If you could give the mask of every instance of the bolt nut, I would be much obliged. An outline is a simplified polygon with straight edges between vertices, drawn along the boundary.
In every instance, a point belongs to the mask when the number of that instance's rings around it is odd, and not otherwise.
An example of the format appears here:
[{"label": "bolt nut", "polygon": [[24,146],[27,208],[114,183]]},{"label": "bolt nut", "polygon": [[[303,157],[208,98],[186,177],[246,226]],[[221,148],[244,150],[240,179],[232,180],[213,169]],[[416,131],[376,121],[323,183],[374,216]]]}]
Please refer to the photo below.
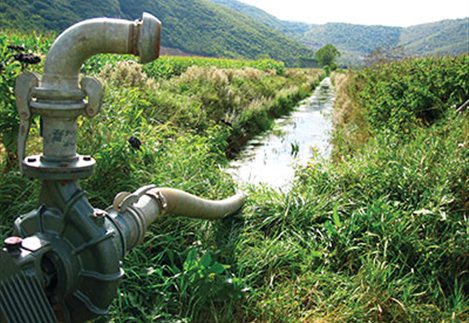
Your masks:
[{"label": "bolt nut", "polygon": [[15,256],[15,257],[20,255],[21,254],[21,250],[20,250],[22,243],[22,238],[15,236],[11,236],[13,237],[9,237],[4,240],[4,245],[7,250],[10,254],[10,255]]},{"label": "bolt nut", "polygon": [[99,209],[95,209],[94,214],[95,217],[105,217],[106,213],[105,211]]},{"label": "bolt nut", "polygon": [[101,226],[103,225],[105,221],[106,213],[105,211],[99,209],[95,209],[93,214],[92,218],[96,224],[100,225]]}]

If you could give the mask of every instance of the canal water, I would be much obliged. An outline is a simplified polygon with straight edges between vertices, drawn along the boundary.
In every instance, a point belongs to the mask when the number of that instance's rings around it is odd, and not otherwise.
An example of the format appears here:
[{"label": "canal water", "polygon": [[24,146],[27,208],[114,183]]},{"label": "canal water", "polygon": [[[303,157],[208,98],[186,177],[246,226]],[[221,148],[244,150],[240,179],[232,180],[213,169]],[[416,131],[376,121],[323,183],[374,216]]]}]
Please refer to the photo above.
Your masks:
[{"label": "canal water", "polygon": [[276,120],[274,128],[271,132],[255,138],[249,142],[245,148],[239,155],[237,159],[231,162],[228,171],[239,184],[266,184],[282,190],[288,190],[294,176],[295,168],[299,165],[304,165],[315,155],[325,158],[329,158],[331,151],[331,146],[330,142],[332,129],[332,121],[331,114],[334,101],[334,92],[330,78],[325,78],[315,90],[311,97],[303,101],[293,113],[286,117]]}]

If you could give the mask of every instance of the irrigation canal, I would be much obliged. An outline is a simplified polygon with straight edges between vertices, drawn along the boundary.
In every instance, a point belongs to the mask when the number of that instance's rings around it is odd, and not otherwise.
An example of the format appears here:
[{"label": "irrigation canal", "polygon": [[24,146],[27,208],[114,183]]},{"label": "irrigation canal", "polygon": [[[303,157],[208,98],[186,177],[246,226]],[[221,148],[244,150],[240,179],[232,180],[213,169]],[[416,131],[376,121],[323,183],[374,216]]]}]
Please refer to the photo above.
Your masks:
[{"label": "irrigation canal", "polygon": [[324,158],[328,158],[331,152],[331,146],[330,142],[332,129],[332,120],[331,115],[335,94],[330,78],[325,78],[315,90],[312,96],[303,101],[297,109],[289,115],[276,121],[273,130],[251,140],[240,154],[237,159],[231,162],[228,171],[239,184],[258,184],[263,183],[282,190],[288,190],[297,165],[305,165],[313,156],[318,155]]}]

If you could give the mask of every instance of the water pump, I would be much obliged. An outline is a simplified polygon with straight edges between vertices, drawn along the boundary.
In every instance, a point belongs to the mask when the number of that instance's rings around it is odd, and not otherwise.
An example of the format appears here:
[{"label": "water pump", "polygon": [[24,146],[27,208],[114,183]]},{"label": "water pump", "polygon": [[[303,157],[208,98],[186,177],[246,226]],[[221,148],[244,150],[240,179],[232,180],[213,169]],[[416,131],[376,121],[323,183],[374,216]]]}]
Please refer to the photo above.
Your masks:
[{"label": "water pump", "polygon": [[[108,313],[108,308],[116,295],[119,282],[123,276],[122,263],[126,253],[141,242],[148,227],[155,219],[167,213],[211,220],[229,216],[241,208],[246,197],[241,193],[223,201],[208,201],[178,190],[148,185],[140,188],[133,193],[123,192],[117,194],[111,206],[105,210],[94,208],[77,182],[91,175],[96,161],[90,156],[81,156],[76,153],[77,118],[81,116],[94,117],[99,113],[103,97],[103,87],[97,79],[85,77],[80,80],[80,68],[86,59],[98,53],[114,53],[138,55],[143,64],[159,57],[161,23],[153,16],[144,12],[142,18],[136,21],[102,18],[86,20],[70,27],[57,38],[48,53],[42,77],[34,73],[25,72],[16,79],[15,93],[20,122],[18,141],[18,152],[21,170],[25,176],[38,179],[42,182],[38,208],[16,218],[14,226],[16,234],[6,239],[0,251],[0,322],[83,322]],[[43,154],[25,157],[25,151],[31,120],[33,114],[39,114],[43,122]]]}]

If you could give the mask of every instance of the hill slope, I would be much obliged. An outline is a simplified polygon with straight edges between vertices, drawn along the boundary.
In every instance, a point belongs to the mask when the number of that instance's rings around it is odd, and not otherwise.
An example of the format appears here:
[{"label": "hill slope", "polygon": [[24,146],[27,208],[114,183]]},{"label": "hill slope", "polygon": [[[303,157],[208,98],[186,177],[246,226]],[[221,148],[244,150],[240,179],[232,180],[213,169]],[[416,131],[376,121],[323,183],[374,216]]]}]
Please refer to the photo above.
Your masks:
[{"label": "hill slope", "polygon": [[5,0],[0,5],[0,28],[8,27],[33,30],[51,30],[60,31],[72,24],[83,19],[104,16],[137,19],[144,10],[153,14],[163,21],[163,46],[175,48],[198,55],[255,58],[262,55],[285,61],[289,65],[297,65],[299,57],[312,56],[312,52],[306,47],[295,40],[289,38],[282,33],[255,21],[247,16],[204,0],[165,0],[161,1],[151,0],[108,0],[78,1],[68,0],[50,1],[44,0],[29,2],[22,0]]},{"label": "hill slope", "polygon": [[211,1],[238,11],[253,18],[257,21],[297,39],[310,48],[316,50],[328,43],[335,45],[343,54],[342,61],[347,63],[358,64],[364,60],[373,50],[379,49],[389,51],[395,48],[394,54],[418,56],[433,55],[453,55],[469,52],[469,18],[452,20],[446,20],[433,23],[418,25],[406,28],[383,26],[370,26],[340,23],[329,23],[321,25],[310,25],[302,23],[283,21],[258,8],[250,6],[236,0],[211,0]]},{"label": "hill slope", "polygon": [[378,48],[382,48],[389,49],[394,47],[398,44],[402,28],[398,27],[374,26],[370,26],[339,23],[328,23],[323,25],[312,25],[308,31],[301,36],[303,42],[313,49],[316,50],[327,44],[332,44],[336,46],[342,54],[342,61],[348,64],[358,64],[369,53]]},{"label": "hill slope", "polygon": [[433,23],[417,25],[406,28],[401,32],[399,44],[403,49],[405,53],[411,55],[430,55],[435,54],[439,55],[469,53],[469,18],[464,19],[446,20]]},{"label": "hill slope", "polygon": [[261,23],[269,27],[282,32],[290,36],[294,37],[302,34],[308,31],[311,25],[301,22],[294,22],[281,20],[274,16],[269,14],[261,9],[257,8],[257,7],[242,3],[243,2],[232,0],[211,0],[212,2],[220,5],[234,10],[244,14],[252,18],[256,21]]},{"label": "hill slope", "polygon": [[3,0],[0,4],[0,29],[5,27],[22,29],[22,30],[59,31],[63,30],[72,24],[86,18],[99,17],[105,16],[112,17],[119,17],[121,14],[120,5],[118,0],[83,1],[63,0],[56,0],[52,1],[44,0],[33,1],[21,0]]},{"label": "hill slope", "polygon": [[312,55],[311,51],[297,41],[290,39],[281,33],[256,22],[251,18],[231,10],[216,5],[204,0],[176,0],[168,1],[142,0],[138,1],[128,0],[120,0],[121,8],[126,17],[136,18],[142,11],[147,11],[156,15],[164,22],[164,27],[166,31],[163,36],[163,44],[194,53],[215,56],[256,58],[260,55],[268,55],[273,58],[283,60],[290,64],[295,64],[298,57]]},{"label": "hill slope", "polygon": [[309,47],[316,50],[326,44],[332,43],[344,54],[343,61],[356,64],[364,60],[366,56],[377,49],[383,50],[393,54],[391,56],[424,56],[457,55],[469,52],[469,18],[464,19],[446,20],[404,28],[400,27],[354,25],[353,24],[330,23],[323,25],[312,25],[310,29],[299,38]]}]

